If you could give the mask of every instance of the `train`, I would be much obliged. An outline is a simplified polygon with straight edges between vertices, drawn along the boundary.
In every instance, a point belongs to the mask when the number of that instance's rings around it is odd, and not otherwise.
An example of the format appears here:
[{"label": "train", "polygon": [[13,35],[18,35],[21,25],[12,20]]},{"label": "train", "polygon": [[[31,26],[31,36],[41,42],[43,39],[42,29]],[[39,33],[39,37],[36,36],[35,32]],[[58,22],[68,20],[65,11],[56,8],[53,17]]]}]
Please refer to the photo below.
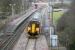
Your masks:
[{"label": "train", "polygon": [[27,32],[29,36],[29,38],[36,38],[40,35],[41,31],[39,30],[41,30],[40,23],[39,21],[30,21],[27,27]]},{"label": "train", "polygon": [[27,33],[29,38],[35,38],[39,37],[39,36],[41,32],[41,16],[40,12],[36,12],[38,13],[34,13],[31,20],[29,22],[27,28]]}]

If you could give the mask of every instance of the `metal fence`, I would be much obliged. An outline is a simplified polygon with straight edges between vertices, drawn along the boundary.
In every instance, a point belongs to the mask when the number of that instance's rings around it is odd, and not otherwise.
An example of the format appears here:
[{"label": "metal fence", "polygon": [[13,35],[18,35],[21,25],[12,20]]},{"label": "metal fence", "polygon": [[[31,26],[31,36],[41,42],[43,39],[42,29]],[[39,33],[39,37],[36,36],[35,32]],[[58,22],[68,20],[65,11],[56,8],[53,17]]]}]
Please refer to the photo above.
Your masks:
[{"label": "metal fence", "polygon": [[67,48],[69,46],[68,41],[64,42],[62,40],[58,39],[50,39],[50,48],[48,49],[53,50],[71,50]]}]

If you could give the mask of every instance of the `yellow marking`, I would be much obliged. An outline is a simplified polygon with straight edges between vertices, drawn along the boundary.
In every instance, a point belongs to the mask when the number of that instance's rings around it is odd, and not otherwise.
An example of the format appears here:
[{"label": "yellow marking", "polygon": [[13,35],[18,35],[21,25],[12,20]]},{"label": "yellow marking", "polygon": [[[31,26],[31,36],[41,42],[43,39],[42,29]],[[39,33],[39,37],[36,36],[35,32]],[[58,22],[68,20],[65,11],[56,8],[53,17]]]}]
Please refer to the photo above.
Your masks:
[{"label": "yellow marking", "polygon": [[32,24],[32,33],[35,33],[35,24]]}]

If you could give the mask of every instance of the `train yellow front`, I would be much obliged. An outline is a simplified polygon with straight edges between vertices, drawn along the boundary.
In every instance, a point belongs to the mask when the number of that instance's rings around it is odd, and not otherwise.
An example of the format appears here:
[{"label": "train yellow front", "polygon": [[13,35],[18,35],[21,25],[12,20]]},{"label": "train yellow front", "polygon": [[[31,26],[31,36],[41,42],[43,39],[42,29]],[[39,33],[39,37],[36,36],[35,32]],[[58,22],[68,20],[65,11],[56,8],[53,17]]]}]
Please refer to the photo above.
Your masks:
[{"label": "train yellow front", "polygon": [[30,21],[27,27],[27,33],[29,36],[30,37],[38,37],[38,36],[40,33],[41,28],[40,27],[40,22],[36,21]]}]

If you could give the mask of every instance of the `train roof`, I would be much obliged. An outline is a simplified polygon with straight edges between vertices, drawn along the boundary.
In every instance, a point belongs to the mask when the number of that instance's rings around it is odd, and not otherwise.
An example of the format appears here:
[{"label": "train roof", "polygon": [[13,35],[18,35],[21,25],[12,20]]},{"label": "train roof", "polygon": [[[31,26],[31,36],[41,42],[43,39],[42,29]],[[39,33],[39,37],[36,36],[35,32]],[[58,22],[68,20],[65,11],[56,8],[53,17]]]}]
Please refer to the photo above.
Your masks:
[{"label": "train roof", "polygon": [[38,19],[39,20],[41,16],[42,15],[38,12],[33,15],[33,19]]}]

